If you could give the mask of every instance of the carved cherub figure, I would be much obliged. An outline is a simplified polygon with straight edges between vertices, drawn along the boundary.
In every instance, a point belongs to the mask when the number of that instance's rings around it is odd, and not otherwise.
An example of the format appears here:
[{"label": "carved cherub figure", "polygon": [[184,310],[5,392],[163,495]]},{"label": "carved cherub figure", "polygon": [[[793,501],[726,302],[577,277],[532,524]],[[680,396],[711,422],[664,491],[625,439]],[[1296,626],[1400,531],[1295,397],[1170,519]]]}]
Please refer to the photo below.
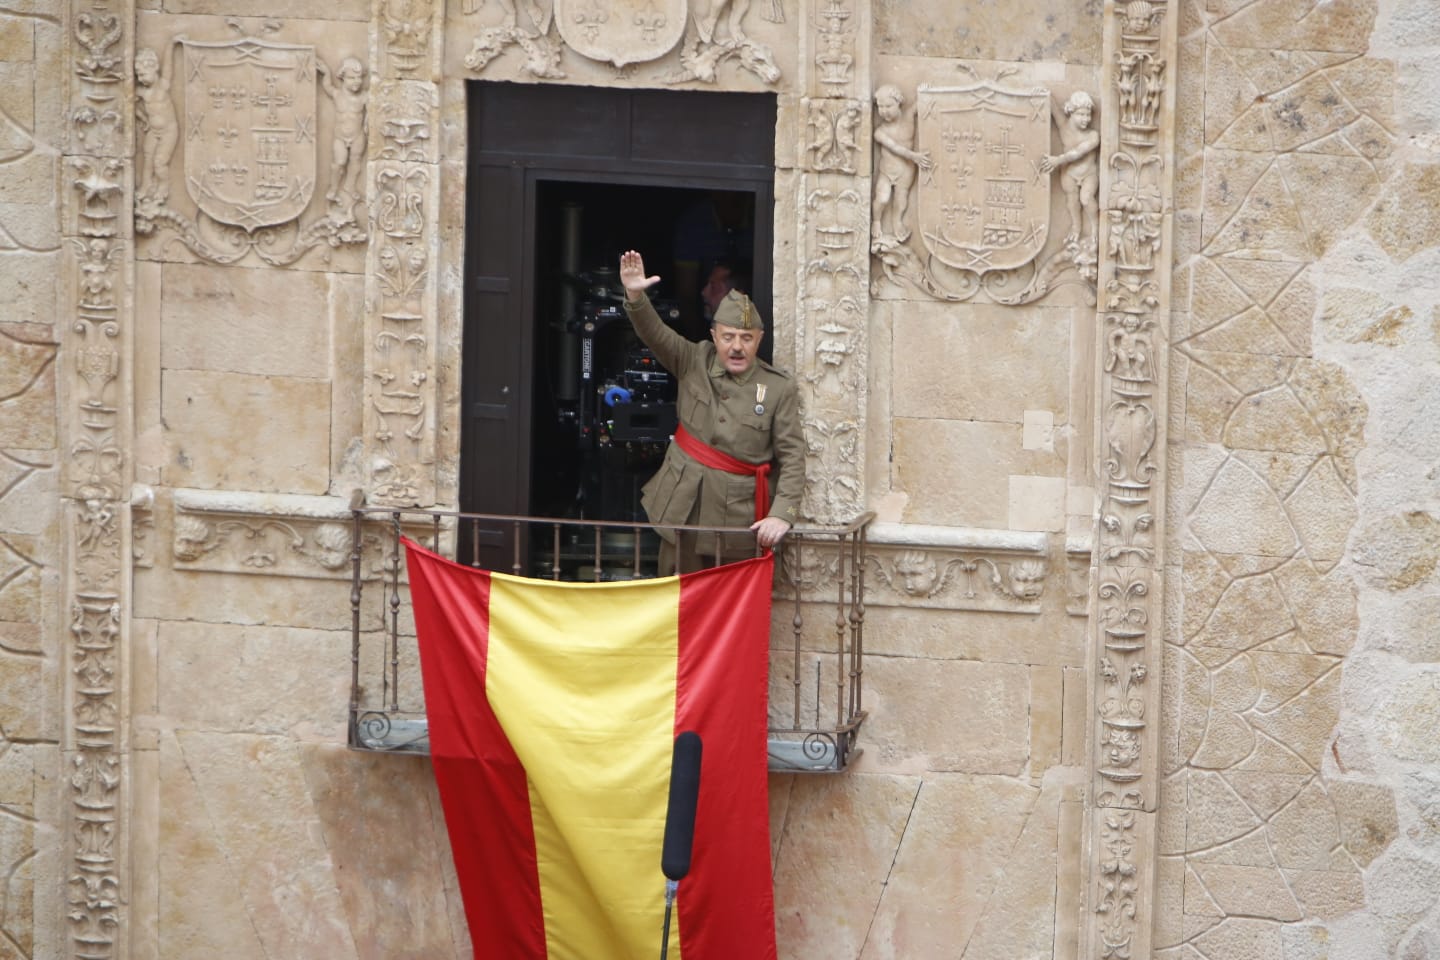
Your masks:
[{"label": "carved cherub figure", "polygon": [[359,198],[357,187],[366,149],[366,97],[364,91],[364,67],[357,58],[346,57],[333,77],[328,66],[322,61],[316,62],[322,88],[335,104],[334,138],[332,144],[332,161],[330,175],[330,188],[326,195],[328,200],[342,204]]},{"label": "carved cherub figure", "polygon": [[927,171],[934,166],[930,154],[914,150],[916,127],[914,114],[904,112],[904,98],[897,86],[886,84],[875,90],[874,98],[878,119],[872,136],[878,147],[875,169],[872,208],[872,233],[874,237],[887,237],[903,243],[911,233],[905,224],[910,192],[915,182],[916,168]]},{"label": "carved cherub figure", "polygon": [[935,560],[922,551],[908,550],[899,554],[896,558],[894,566],[895,577],[904,593],[913,597],[928,597],[937,592],[944,580]]},{"label": "carved cherub figure", "polygon": [[1142,321],[1138,315],[1126,313],[1117,328],[1108,335],[1109,353],[1106,359],[1105,370],[1123,378],[1134,380],[1150,380],[1150,343],[1142,327]]},{"label": "carved cherub figure", "polygon": [[1064,150],[1061,154],[1043,156],[1040,166],[1043,172],[1061,169],[1060,184],[1065,194],[1072,230],[1066,237],[1066,244],[1083,241],[1084,245],[1093,247],[1097,242],[1098,218],[1098,176],[1097,157],[1101,139],[1099,132],[1091,127],[1094,105],[1093,98],[1084,91],[1075,91],[1062,107],[1068,123],[1058,125]]},{"label": "carved cherub figure", "polygon": [[137,121],[143,132],[137,199],[163,205],[169,199],[169,166],[178,141],[178,121],[171,95],[171,75],[169,62],[163,62],[154,49],[142,48],[136,52],[134,62],[136,83]]}]

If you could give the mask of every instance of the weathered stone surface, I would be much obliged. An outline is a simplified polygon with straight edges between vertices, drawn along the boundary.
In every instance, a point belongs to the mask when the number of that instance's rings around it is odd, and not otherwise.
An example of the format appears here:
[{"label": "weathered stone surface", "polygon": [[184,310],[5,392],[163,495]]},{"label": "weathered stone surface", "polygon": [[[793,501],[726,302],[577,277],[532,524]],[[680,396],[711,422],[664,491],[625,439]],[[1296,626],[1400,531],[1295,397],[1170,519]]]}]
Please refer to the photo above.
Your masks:
[{"label": "weathered stone surface", "polygon": [[1367,872],[1365,882],[1369,911],[1383,933],[1382,945],[1392,950],[1416,922],[1433,911],[1434,905],[1440,901],[1440,864],[1413,854],[1398,853],[1375,862]]},{"label": "weathered stone surface", "polygon": [[1031,667],[1030,712],[1030,777],[1038,780],[1048,768],[1059,763],[1063,730],[1064,680],[1062,667]]},{"label": "weathered stone surface", "polygon": [[[903,0],[880,0],[873,6],[875,53],[984,60],[1051,61],[1092,64],[1100,61],[1100,10],[1082,6],[1061,11],[1031,0],[1004,10],[981,7],[969,16],[956,7],[939,7],[923,18],[914,16],[914,8]],[[1030,29],[1015,30],[1016,22],[1026,23]]]},{"label": "weathered stone surface", "polygon": [[1303,915],[1298,902],[1290,891],[1280,870],[1272,868],[1201,862],[1192,860],[1191,867],[1218,909],[1224,913],[1290,922],[1301,919]]},{"label": "weathered stone surface", "polygon": [[[279,735],[318,730],[332,731],[343,726],[349,695],[349,671],[336,671],[333,665],[349,660],[349,632],[327,632],[207,623],[162,621],[158,637],[159,713],[184,728]],[[272,667],[280,662],[287,664],[282,677]]]},{"label": "weathered stone surface", "polygon": [[164,373],[162,410],[166,425],[167,481],[179,486],[273,492],[319,494],[328,492],[330,435],[329,386],[325,381],[267,377],[246,374],[173,370]]},{"label": "weathered stone surface", "polygon": [[1263,575],[1235,580],[1226,588],[1204,628],[1196,633],[1191,642],[1193,646],[1215,646],[1230,649],[1249,649],[1290,631],[1296,624],[1284,604],[1284,599],[1273,577]]},{"label": "weathered stone surface", "polygon": [[37,325],[0,323],[0,446],[32,450],[45,449],[54,446],[56,435],[56,392],[54,364],[58,348],[50,339],[48,330]]},{"label": "weathered stone surface", "polygon": [[[1024,956],[1041,956],[1055,948],[1056,926],[1062,906],[1061,893],[1063,879],[1056,871],[1061,854],[1058,848],[1073,838],[1060,836],[1058,825],[1063,791],[1056,786],[1042,791],[1016,842],[1006,858],[1005,870],[999,878],[973,933],[969,938],[965,954],[979,960],[996,960]],[[915,954],[900,951],[899,958]]]},{"label": "weathered stone surface", "polygon": [[794,960],[829,960],[837,955],[859,958],[922,784],[920,778],[857,773],[841,777],[796,778],[775,867],[775,901],[777,938],[780,954]]},{"label": "weathered stone surface", "polygon": [[[185,960],[190,957],[222,954],[244,960],[264,960],[268,955],[242,893],[246,880],[243,862],[228,862],[229,851],[222,830],[227,824],[214,822],[227,811],[209,808],[210,793],[199,781],[179,738],[169,733],[161,740],[159,798],[163,809],[192,811],[190,816],[166,818],[157,838],[156,862],[144,866],[160,874],[157,960]],[[234,853],[254,857],[268,853],[278,858],[286,855],[286,850],[259,851],[257,834]],[[213,736],[202,742],[190,740],[192,747],[202,749],[224,745],[225,737]],[[238,823],[247,824],[259,811],[239,812]],[[282,882],[274,869],[266,871],[277,885]],[[288,823],[297,812],[289,810],[280,815]],[[272,825],[260,820],[256,827],[268,828]],[[237,824],[228,824],[232,833]]]},{"label": "weathered stone surface", "polygon": [[[1207,175],[1205,222],[1207,237],[1205,253],[1213,256],[1236,255],[1259,259],[1269,258],[1286,260],[1309,259],[1317,253],[1316,245],[1308,233],[1295,200],[1286,187],[1282,166],[1273,159],[1267,162],[1263,155],[1247,155],[1243,161],[1235,161],[1235,152],[1230,152],[1220,170]],[[1226,180],[1225,167],[1231,167],[1236,177],[1254,177],[1253,183],[1233,185],[1245,191],[1237,196]],[[1207,159],[1219,151],[1207,150]],[[1209,190],[1213,183],[1217,192]]]},{"label": "weathered stone surface", "polygon": [[[896,419],[895,426],[895,463],[898,488],[912,494],[904,509],[905,522],[982,527],[1004,527],[999,518],[1008,516],[1010,477],[1018,475],[1064,477],[1064,451],[1058,443],[1056,453],[1022,449],[1022,425],[945,420]],[[970,450],[985,449],[988,455],[979,464],[969,456]]]},{"label": "weathered stone surface", "polygon": [[1058,423],[1068,422],[1069,321],[1061,310],[1030,309],[1018,315],[1009,307],[995,306],[959,308],[938,304],[902,310],[895,315],[894,352],[906,368],[893,382],[893,408],[895,417],[1022,423],[1025,410],[1050,410]]},{"label": "weathered stone surface", "polygon": [[1339,824],[1331,799],[1318,783],[1312,782],[1269,820],[1268,831],[1276,862],[1284,869],[1323,870],[1330,866],[1332,853],[1341,840]]},{"label": "weathered stone surface", "polygon": [[1424,764],[1440,763],[1440,742],[1434,734],[1440,727],[1440,684],[1436,684],[1433,675],[1416,675],[1393,681],[1393,690],[1381,705],[1375,718],[1380,738],[1393,756],[1401,760]]},{"label": "weathered stone surface", "polygon": [[1357,534],[1353,557],[1367,583],[1390,590],[1404,590],[1431,579],[1440,561],[1440,519],[1424,511],[1410,511],[1405,513],[1379,517],[1362,524]]},{"label": "weathered stone surface", "polygon": [[[0,250],[0,301],[7,305],[7,319],[22,324],[35,324],[52,321],[55,314],[56,274],[60,260],[56,253],[27,250]],[[36,219],[31,215],[36,209],[35,203],[10,207],[0,225],[8,227],[14,222],[22,233]],[[37,227],[35,234],[42,237],[56,227],[51,206],[50,216],[44,227]]]},{"label": "weathered stone surface", "polygon": [[1364,52],[1376,18],[1377,0],[1361,0],[1317,11],[1307,0],[1265,0],[1249,5],[1239,4],[1231,0],[1208,0],[1208,10],[1230,14],[1212,27],[1216,40],[1228,46],[1262,45],[1268,48],[1314,51]]},{"label": "weathered stone surface", "polygon": [[[348,621],[350,582],[343,580],[333,580],[226,575],[171,570],[167,561],[136,572],[134,603],[136,616],[160,619],[191,619],[204,623],[238,624],[325,630],[343,629]],[[373,590],[364,593],[366,627],[383,614],[384,600]],[[168,542],[169,529],[160,528],[157,533],[161,543]],[[222,581],[225,589],[216,587]]]},{"label": "weathered stone surface", "polygon": [[[1014,860],[1023,835],[1033,821],[1048,822],[1050,838],[1054,841],[1054,794],[1045,811],[1039,807],[1040,791],[1008,778],[929,774],[921,785],[862,956],[876,960],[942,954],[955,945],[969,943],[986,915],[999,910],[1012,921],[1018,921],[1013,902],[998,895],[1007,875],[1020,868]],[[1054,852],[1052,843],[1049,875],[1053,878]],[[1025,915],[1043,915],[1043,911],[1027,911]]]},{"label": "weathered stone surface", "polygon": [[1402,262],[1433,245],[1433,239],[1440,230],[1440,164],[1407,164],[1384,187],[1377,202],[1366,217],[1365,224],[1371,235],[1392,258]]},{"label": "weathered stone surface", "polygon": [[865,698],[871,713],[866,723],[867,758],[872,752],[881,769],[898,772],[945,771],[1018,775],[1029,761],[1029,672],[1026,667],[965,661],[931,661],[876,658],[867,664]]},{"label": "weathered stone surface", "polygon": [[1210,958],[1231,958],[1235,960],[1288,960],[1281,938],[1281,925],[1276,922],[1244,917],[1231,917],[1196,937],[1192,942],[1199,956]]},{"label": "weathered stone surface", "polygon": [[1185,845],[1189,851],[1202,850],[1252,834],[1263,825],[1220,774],[1192,769],[1187,776],[1188,789],[1183,799],[1186,813]]},{"label": "weathered stone surface", "polygon": [[338,745],[307,744],[300,749],[305,779],[335,867],[335,877],[350,931],[362,954],[388,957],[463,956],[471,951],[467,929],[451,922],[457,892],[454,868],[430,761],[422,757],[395,757],[351,752]]},{"label": "weathered stone surface", "polygon": [[161,311],[162,364],[166,370],[220,371],[277,377],[324,379],[330,376],[330,286],[326,275],[304,271],[179,264],[167,264],[163,271]]},{"label": "weathered stone surface", "polygon": [[1255,728],[1271,737],[1305,762],[1318,767],[1325,752],[1329,747],[1338,713],[1339,689],[1341,670],[1334,668],[1304,690],[1272,711],[1254,711],[1251,721]]},{"label": "weathered stone surface", "polygon": [[1191,530],[1206,547],[1216,552],[1273,557],[1290,557],[1300,544],[1283,506],[1270,488],[1250,470],[1232,458],[1219,469],[1209,489],[1199,502],[1191,519]]},{"label": "weathered stone surface", "polygon": [[16,150],[12,144],[4,153],[13,158],[6,165],[6,176],[0,179],[0,204],[42,204],[53,203],[56,183],[56,161],[53,156],[36,151],[15,157]]},{"label": "weathered stone surface", "polygon": [[1391,789],[1380,785],[1341,780],[1328,784],[1328,792],[1338,817],[1342,841],[1347,852],[1362,867],[1368,867],[1394,840],[1398,832],[1395,798]]}]

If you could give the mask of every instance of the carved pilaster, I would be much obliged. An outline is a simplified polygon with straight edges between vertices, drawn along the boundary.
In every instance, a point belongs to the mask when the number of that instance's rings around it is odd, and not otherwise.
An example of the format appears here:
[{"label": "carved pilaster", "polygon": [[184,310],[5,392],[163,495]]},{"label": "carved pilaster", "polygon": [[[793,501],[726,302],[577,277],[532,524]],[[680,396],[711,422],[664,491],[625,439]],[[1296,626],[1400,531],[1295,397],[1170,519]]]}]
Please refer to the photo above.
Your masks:
[{"label": "carved pilaster", "polygon": [[125,915],[127,838],[125,815],[127,748],[124,725],[131,546],[128,512],[131,459],[131,359],[133,296],[132,170],[129,158],[133,148],[133,4],[122,0],[84,0],[65,6],[69,61],[64,115],[66,152],[60,164],[63,244],[57,311],[62,318],[59,369],[64,551],[63,598],[63,790],[65,956],[86,960],[124,956],[128,928]]},{"label": "carved pilaster", "polygon": [[1107,3],[1101,108],[1102,158],[1096,408],[1099,517],[1093,542],[1090,663],[1092,680],[1091,795],[1085,958],[1150,957],[1154,906],[1158,779],[1158,704],[1161,662],[1167,379],[1173,179],[1173,85],[1166,73],[1175,62],[1177,18],[1164,2]]},{"label": "carved pilaster", "polygon": [[430,0],[377,0],[377,17],[381,25],[378,58],[383,74],[370,90],[370,195],[373,238],[368,255],[366,298],[365,437],[370,503],[431,506],[435,501],[437,424],[435,380],[439,277],[439,233],[440,173],[438,143],[438,61],[444,5]]},{"label": "carved pilaster", "polygon": [[864,419],[868,394],[868,358],[867,195],[863,178],[832,174],[808,174],[800,178],[803,239],[796,302],[795,347],[800,376],[805,383],[805,430],[808,448],[805,514],[821,523],[846,522],[864,510]]}]

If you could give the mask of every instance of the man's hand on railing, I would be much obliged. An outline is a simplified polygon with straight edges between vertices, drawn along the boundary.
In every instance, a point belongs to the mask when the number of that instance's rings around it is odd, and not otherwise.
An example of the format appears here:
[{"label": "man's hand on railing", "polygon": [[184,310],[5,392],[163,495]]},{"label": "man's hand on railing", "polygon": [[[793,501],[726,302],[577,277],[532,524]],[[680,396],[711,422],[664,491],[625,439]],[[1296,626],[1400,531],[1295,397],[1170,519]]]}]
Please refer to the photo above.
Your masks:
[{"label": "man's hand on railing", "polygon": [[791,523],[779,517],[767,517],[751,525],[750,529],[755,532],[758,544],[765,549],[773,549],[788,532],[791,528]]}]

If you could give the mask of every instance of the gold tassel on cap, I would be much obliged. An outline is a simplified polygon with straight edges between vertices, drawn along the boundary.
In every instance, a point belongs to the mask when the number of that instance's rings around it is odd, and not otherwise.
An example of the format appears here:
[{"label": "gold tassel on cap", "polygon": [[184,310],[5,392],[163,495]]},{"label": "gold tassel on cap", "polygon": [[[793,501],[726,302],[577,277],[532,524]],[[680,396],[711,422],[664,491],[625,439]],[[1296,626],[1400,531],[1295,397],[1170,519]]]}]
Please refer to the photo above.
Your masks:
[{"label": "gold tassel on cap", "polygon": [[744,294],[737,290],[732,290],[723,298],[714,315],[714,323],[746,330],[763,329],[764,325],[763,319],[751,300]]}]

